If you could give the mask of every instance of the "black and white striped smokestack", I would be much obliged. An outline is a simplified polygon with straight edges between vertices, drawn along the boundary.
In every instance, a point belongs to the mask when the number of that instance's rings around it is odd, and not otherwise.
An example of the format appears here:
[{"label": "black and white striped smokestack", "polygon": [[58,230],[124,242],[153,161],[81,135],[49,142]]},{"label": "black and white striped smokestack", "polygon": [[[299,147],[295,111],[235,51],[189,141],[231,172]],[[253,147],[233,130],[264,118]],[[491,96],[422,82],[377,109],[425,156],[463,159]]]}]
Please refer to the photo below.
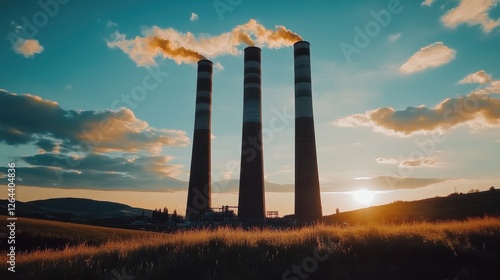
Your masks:
[{"label": "black and white striped smokestack", "polygon": [[294,60],[295,82],[295,217],[299,223],[308,223],[320,219],[322,214],[318,169],[315,139],[313,112],[311,78],[310,51],[310,42],[302,41],[294,43]]},{"label": "black and white striped smokestack", "polygon": [[238,210],[238,216],[240,220],[258,221],[265,218],[264,176],[263,161],[262,130],[262,117],[261,68],[261,49],[257,47],[247,47],[244,51],[244,92],[243,115],[242,146]]},{"label": "black and white striped smokestack", "polygon": [[195,124],[194,129],[192,153],[186,212],[186,219],[193,221],[200,220],[205,212],[209,211],[211,207],[211,108],[213,63],[208,60],[199,60],[198,65],[196,99]]}]

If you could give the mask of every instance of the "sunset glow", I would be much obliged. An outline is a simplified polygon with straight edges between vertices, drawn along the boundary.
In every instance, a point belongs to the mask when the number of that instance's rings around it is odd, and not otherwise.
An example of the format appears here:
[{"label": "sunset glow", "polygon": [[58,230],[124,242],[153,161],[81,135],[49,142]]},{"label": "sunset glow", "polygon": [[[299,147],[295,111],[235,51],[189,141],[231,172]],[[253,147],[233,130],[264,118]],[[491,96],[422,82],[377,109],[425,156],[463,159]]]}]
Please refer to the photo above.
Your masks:
[{"label": "sunset glow", "polygon": [[359,190],[352,192],[353,198],[354,196],[355,200],[364,206],[368,206],[369,203],[372,202],[372,201],[374,197],[374,192],[363,189]]},{"label": "sunset glow", "polygon": [[[500,72],[498,49],[500,42],[499,1],[357,1],[286,2],[254,1],[215,1],[167,1],[153,0],[147,3],[95,1],[90,6],[74,1],[47,1],[57,6],[42,7],[37,2],[3,1],[0,10],[0,24],[4,39],[0,41],[0,60],[4,69],[0,77],[0,165],[0,181],[7,177],[7,163],[16,163],[18,201],[27,201],[57,197],[81,197],[113,201],[146,208],[165,207],[185,213],[195,125],[197,74],[197,60],[205,58],[213,62],[210,136],[212,196],[212,206],[237,205],[242,154],[242,139],[244,91],[244,49],[248,46],[261,47],[262,141],[263,162],[266,210],[278,210],[280,216],[294,213],[296,151],[295,146],[295,115],[314,114],[315,147],[317,162],[323,215],[334,214],[337,207],[343,211],[400,200],[411,200],[479,189],[500,188],[499,160],[500,138]],[[310,42],[310,77],[300,79],[310,81],[313,112],[295,104],[294,63],[294,43],[301,39]],[[0,200],[7,197],[7,192],[0,192]],[[258,114],[251,110],[247,117]]]}]

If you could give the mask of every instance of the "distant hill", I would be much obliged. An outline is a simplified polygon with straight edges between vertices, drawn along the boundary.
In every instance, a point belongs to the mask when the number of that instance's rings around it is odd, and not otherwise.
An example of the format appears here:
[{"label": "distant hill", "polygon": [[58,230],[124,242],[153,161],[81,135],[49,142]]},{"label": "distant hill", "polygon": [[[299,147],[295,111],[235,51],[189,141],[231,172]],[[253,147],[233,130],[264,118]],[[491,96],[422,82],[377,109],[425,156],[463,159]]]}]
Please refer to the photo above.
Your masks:
[{"label": "distant hill", "polygon": [[[342,223],[373,222],[387,222],[431,220],[464,219],[468,217],[478,217],[486,215],[495,216],[500,216],[500,190],[490,190],[481,192],[466,194],[455,194],[445,197],[438,197],[406,202],[400,201],[389,204],[350,211],[323,217],[324,222]],[[105,220],[116,223],[130,221],[144,212],[146,216],[151,216],[152,211],[133,207],[119,203],[78,198],[56,198],[26,202],[16,201],[16,216],[39,218],[47,218],[65,221],[73,220],[83,222]],[[6,214],[7,200],[0,200],[0,211]],[[236,180],[231,180],[228,185],[233,188]],[[283,186],[274,186],[278,188]]]},{"label": "distant hill", "polygon": [[[151,210],[136,208],[123,204],[112,202],[94,200],[90,199],[76,198],[52,198],[54,199],[39,200],[27,202],[16,201],[16,214],[19,215],[29,217],[52,217],[65,220],[70,219],[117,219],[132,218],[141,215],[144,210],[146,216],[151,216]],[[8,203],[7,200],[0,200],[0,209],[6,208]]]},{"label": "distant hill", "polygon": [[439,197],[407,202],[400,201],[389,204],[350,211],[323,217],[324,221],[337,223],[348,222],[346,223],[383,222],[414,221],[423,220],[435,220],[464,219],[470,217],[480,217],[485,215],[494,216],[500,216],[500,190],[490,190],[481,192],[464,194],[452,194],[446,197]]},{"label": "distant hill", "polygon": [[28,202],[33,206],[54,212],[64,212],[73,214],[77,216],[97,216],[101,217],[108,216],[113,217],[119,215],[127,215],[136,216],[142,213],[143,209],[135,208],[124,204],[112,202],[92,200],[93,199],[71,198],[55,198],[53,199],[39,200]]}]

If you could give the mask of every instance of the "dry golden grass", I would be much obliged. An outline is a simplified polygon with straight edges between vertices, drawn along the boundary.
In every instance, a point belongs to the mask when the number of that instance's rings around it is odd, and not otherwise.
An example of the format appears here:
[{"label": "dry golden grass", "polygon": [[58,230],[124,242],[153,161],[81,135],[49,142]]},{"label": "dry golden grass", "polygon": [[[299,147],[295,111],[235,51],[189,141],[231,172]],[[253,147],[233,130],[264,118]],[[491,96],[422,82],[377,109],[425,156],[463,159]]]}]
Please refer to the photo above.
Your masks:
[{"label": "dry golden grass", "polygon": [[[426,271],[433,274],[436,264],[441,274],[457,275],[464,266],[459,256],[471,257],[484,252],[480,257],[488,261],[500,259],[500,218],[484,218],[463,221],[432,223],[423,222],[410,224],[377,224],[345,227],[330,225],[319,225],[297,229],[276,230],[266,229],[244,230],[240,229],[222,228],[215,230],[196,230],[167,234],[145,233],[107,242],[99,246],[80,245],[75,247],[67,247],[61,250],[42,250],[20,254],[17,259],[18,269],[29,270],[20,273],[22,279],[29,279],[36,274],[38,279],[48,279],[57,275],[63,275],[72,279],[84,279],[90,277],[97,279],[111,279],[110,270],[125,267],[142,279],[160,279],[168,275],[174,279],[196,279],[201,276],[205,279],[224,279],[221,274],[242,279],[251,279],[256,276],[262,279],[274,279],[295,264],[300,264],[305,257],[312,256],[315,250],[332,255],[318,270],[321,277],[330,277],[338,272],[351,275],[358,273],[380,273],[381,277],[400,273],[397,262],[402,261],[405,267],[408,260],[398,260],[411,252],[413,258],[425,262],[427,257],[436,261]],[[6,271],[6,263],[2,262],[0,269]],[[389,270],[382,269],[378,266],[389,266]]]},{"label": "dry golden grass", "polygon": [[[34,237],[49,238],[59,238],[71,241],[77,241],[95,243],[99,243],[115,239],[119,240],[140,235],[143,233],[134,230],[120,229],[87,225],[45,220],[41,220],[19,217],[16,223],[16,232],[19,236],[25,234],[32,238]],[[6,232],[7,228],[2,228],[0,232]],[[6,216],[0,216],[0,219],[6,220]]]}]

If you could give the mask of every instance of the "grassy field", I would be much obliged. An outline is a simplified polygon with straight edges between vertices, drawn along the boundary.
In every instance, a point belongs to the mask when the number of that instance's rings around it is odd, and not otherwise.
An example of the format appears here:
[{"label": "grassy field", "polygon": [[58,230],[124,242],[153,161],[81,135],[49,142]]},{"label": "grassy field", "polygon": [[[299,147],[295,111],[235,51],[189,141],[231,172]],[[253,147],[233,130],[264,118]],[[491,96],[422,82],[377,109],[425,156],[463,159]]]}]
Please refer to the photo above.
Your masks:
[{"label": "grassy field", "polygon": [[[16,279],[238,279],[480,279],[496,279],[494,275],[500,275],[500,218],[483,218],[457,222],[423,223],[392,225],[369,225],[344,227],[324,225],[288,230],[254,230],[228,229],[187,231],[173,234],[158,234],[110,229],[41,221],[37,228],[42,236],[46,234],[62,236],[69,233],[82,241],[86,238],[97,240],[107,236],[113,240],[93,246],[84,244],[57,249],[36,250],[17,254]],[[6,261],[1,261],[0,279],[12,279],[7,271]],[[26,218],[25,224],[35,222]]]},{"label": "grassy field", "polygon": [[[144,232],[122,229],[115,229],[111,228],[60,222],[55,221],[41,220],[25,218],[18,218],[16,225],[16,233],[17,247],[19,251],[32,251],[36,249],[57,248],[61,249],[69,245],[77,245],[85,243],[89,245],[99,245],[112,240],[123,240],[144,235]],[[0,245],[1,250],[6,250],[6,244],[2,242]],[[7,233],[7,228],[0,228],[0,233]],[[0,220],[6,220],[6,216],[0,216]]]}]

